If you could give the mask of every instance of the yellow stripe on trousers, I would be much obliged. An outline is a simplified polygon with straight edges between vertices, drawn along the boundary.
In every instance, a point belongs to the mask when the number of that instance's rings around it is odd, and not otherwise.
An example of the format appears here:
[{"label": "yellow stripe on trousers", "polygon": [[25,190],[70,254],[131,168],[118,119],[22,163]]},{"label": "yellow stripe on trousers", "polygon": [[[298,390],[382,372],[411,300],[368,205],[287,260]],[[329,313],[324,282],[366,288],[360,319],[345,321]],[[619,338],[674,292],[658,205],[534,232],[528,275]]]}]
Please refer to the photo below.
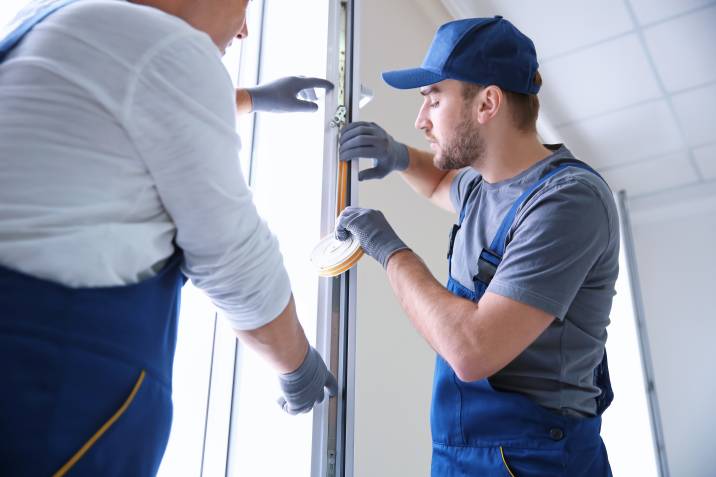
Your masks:
[{"label": "yellow stripe on trousers", "polygon": [[146,374],[145,370],[142,370],[129,396],[122,405],[107,422],[105,422],[85,444],[52,476],[55,477],[63,477],[91,448],[102,435],[119,419],[131,404],[142,384]]}]

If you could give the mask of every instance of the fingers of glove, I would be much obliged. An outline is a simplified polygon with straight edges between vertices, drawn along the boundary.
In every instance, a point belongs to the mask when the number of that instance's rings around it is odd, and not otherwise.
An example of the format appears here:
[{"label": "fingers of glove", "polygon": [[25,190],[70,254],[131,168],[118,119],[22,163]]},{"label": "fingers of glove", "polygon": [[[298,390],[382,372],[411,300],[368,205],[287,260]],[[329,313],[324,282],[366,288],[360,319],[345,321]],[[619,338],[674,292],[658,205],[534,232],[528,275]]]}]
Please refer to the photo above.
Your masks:
[{"label": "fingers of glove", "polygon": [[370,209],[366,209],[359,207],[353,206],[349,206],[344,209],[341,214],[339,218],[339,225],[345,227],[353,220],[363,214]]},{"label": "fingers of glove", "polygon": [[326,379],[325,388],[327,389],[328,395],[332,397],[336,395],[338,390],[338,384],[336,378],[329,372]]},{"label": "fingers of glove", "polygon": [[290,415],[295,415],[308,412],[312,409],[312,405],[296,409],[292,409],[287,402],[284,397],[280,397],[276,400],[280,408],[285,412]]},{"label": "fingers of glove", "polygon": [[294,83],[299,89],[316,88],[321,88],[329,91],[333,89],[334,87],[333,83],[327,80],[322,78],[308,77],[295,77]]},{"label": "fingers of glove", "polygon": [[344,128],[341,133],[340,142],[342,144],[355,137],[360,136],[366,136],[385,137],[386,135],[384,131],[371,123],[357,122],[356,123],[352,123]]},{"label": "fingers of glove", "polygon": [[344,134],[361,127],[369,127],[373,124],[372,123],[364,121],[357,121],[347,124],[341,131],[341,133]]},{"label": "fingers of glove", "polygon": [[386,153],[384,150],[382,151],[372,146],[368,146],[364,147],[361,147],[339,152],[339,160],[346,162],[362,158],[369,159],[374,159],[385,163]]},{"label": "fingers of glove", "polygon": [[335,236],[337,239],[342,241],[346,240],[351,236],[351,232],[347,228],[348,224],[356,217],[360,215],[360,208],[354,207],[347,207],[342,213],[338,220],[336,227]]},{"label": "fingers of glove", "polygon": [[277,399],[277,403],[281,409],[285,412],[289,414],[293,414],[289,407],[287,402],[285,398],[284,397],[280,397],[278,398]]},{"label": "fingers of glove", "polygon": [[323,402],[325,399],[326,395],[326,391],[324,390],[322,390],[319,397],[316,399],[315,404],[319,404]]},{"label": "fingers of glove", "polygon": [[290,111],[301,112],[316,112],[319,106],[315,103],[309,101],[297,100],[291,105]]},{"label": "fingers of glove", "polygon": [[374,148],[378,151],[387,152],[389,143],[388,138],[367,134],[369,135],[360,135],[352,137],[348,139],[341,138],[340,149],[341,153],[349,151],[356,148],[369,146]]},{"label": "fingers of glove", "polygon": [[342,227],[338,227],[335,232],[335,238],[340,241],[344,241],[348,239],[351,235],[349,231]]},{"label": "fingers of glove", "polygon": [[302,89],[297,95],[299,99],[310,101],[314,101],[318,100],[318,98],[314,89],[312,88],[308,88],[306,89]]},{"label": "fingers of glove", "polygon": [[383,170],[377,167],[375,168],[366,169],[359,172],[359,178],[358,176],[359,181],[371,180],[376,179],[380,179],[386,176],[388,174]]}]

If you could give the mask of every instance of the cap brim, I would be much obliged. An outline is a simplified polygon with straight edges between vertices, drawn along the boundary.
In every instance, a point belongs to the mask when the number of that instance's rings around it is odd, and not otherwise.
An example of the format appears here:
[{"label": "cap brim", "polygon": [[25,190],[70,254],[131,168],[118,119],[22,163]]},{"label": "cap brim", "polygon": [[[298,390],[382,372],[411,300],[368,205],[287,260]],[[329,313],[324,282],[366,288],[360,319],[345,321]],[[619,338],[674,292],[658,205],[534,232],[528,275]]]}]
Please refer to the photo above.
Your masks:
[{"label": "cap brim", "polygon": [[417,88],[437,83],[447,78],[446,77],[422,68],[411,68],[407,69],[382,72],[382,78],[387,84],[398,89],[410,89]]}]

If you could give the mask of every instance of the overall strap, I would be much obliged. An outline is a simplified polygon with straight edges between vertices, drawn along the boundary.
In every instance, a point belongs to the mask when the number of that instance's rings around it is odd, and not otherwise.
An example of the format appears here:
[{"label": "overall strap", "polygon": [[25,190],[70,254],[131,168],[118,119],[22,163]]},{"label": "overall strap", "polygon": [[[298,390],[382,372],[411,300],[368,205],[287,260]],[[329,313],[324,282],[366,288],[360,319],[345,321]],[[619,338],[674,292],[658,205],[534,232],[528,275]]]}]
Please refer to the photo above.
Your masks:
[{"label": "overall strap", "polygon": [[4,61],[8,55],[17,45],[34,27],[45,19],[50,15],[60,9],[79,0],[59,0],[43,7],[31,17],[26,19],[16,28],[0,41],[0,64]]},{"label": "overall strap", "polygon": [[504,254],[506,246],[507,236],[515,220],[517,213],[524,204],[535,192],[539,188],[550,179],[569,167],[574,167],[586,170],[596,175],[604,180],[595,170],[586,164],[575,159],[571,159],[562,162],[555,168],[547,173],[523,192],[516,200],[503,219],[495,235],[489,248],[483,248],[478,260],[478,273],[472,278],[476,288],[485,289],[494,276]]},{"label": "overall strap", "polygon": [[454,243],[457,233],[460,229],[463,221],[466,214],[467,204],[470,197],[482,179],[482,176],[477,176],[468,183],[461,207],[457,224],[454,224],[451,230],[449,240],[449,247],[447,255],[449,270],[449,275],[451,278],[451,260],[453,252]]}]

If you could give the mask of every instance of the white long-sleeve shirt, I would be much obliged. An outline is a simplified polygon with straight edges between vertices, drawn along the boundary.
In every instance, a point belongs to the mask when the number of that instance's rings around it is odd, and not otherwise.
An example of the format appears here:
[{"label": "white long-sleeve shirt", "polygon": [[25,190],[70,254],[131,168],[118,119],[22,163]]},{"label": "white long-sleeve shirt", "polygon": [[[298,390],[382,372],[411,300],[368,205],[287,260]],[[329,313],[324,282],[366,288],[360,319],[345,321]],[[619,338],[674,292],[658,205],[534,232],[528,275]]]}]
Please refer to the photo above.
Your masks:
[{"label": "white long-sleeve shirt", "polygon": [[0,66],[0,265],[72,287],[116,286],[138,282],[156,273],[179,246],[184,252],[183,272],[200,288],[206,292],[237,329],[253,329],[268,323],[281,312],[289,300],[290,286],[276,240],[257,213],[239,165],[233,85],[210,38],[178,18],[149,7],[116,0],[84,0],[60,10],[38,25]]}]

